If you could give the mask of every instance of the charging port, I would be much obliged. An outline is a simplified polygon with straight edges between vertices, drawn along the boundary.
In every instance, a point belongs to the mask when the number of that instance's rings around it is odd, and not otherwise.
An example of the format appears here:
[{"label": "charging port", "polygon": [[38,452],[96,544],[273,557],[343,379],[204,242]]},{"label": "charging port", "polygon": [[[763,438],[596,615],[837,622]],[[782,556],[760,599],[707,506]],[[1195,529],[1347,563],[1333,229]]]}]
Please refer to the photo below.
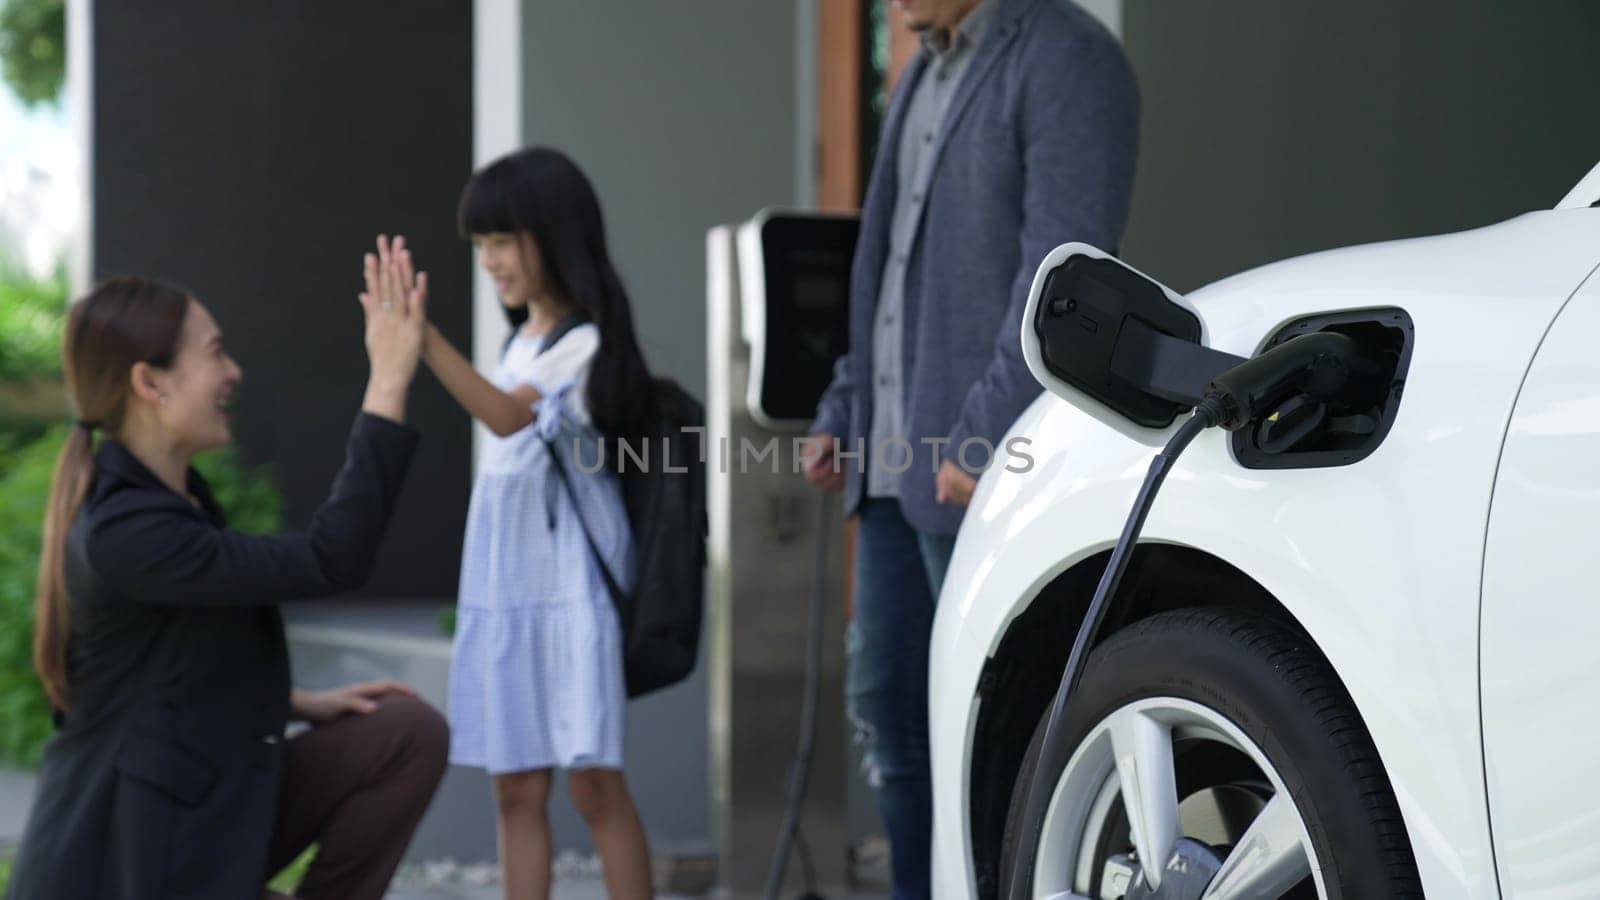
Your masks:
[{"label": "charging port", "polygon": [[1262,353],[1290,339],[1309,333],[1332,332],[1343,334],[1355,342],[1362,363],[1338,392],[1323,402],[1299,393],[1285,400],[1259,421],[1232,433],[1233,453],[1243,467],[1255,469],[1332,467],[1352,464],[1371,454],[1385,438],[1397,413],[1414,341],[1414,327],[1410,316],[1400,308],[1380,308],[1314,315],[1289,322],[1262,345]]}]

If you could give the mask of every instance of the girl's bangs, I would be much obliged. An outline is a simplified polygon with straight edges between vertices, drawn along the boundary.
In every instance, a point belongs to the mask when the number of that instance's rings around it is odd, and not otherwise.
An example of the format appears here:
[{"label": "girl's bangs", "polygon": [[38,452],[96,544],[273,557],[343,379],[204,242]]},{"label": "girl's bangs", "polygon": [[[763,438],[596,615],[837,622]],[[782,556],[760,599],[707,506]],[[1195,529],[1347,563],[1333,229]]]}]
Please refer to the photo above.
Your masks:
[{"label": "girl's bangs", "polygon": [[513,214],[511,192],[506,184],[499,166],[492,166],[472,176],[464,189],[458,212],[458,229],[462,237],[470,239],[473,235],[497,232],[513,233],[520,230],[520,225]]}]

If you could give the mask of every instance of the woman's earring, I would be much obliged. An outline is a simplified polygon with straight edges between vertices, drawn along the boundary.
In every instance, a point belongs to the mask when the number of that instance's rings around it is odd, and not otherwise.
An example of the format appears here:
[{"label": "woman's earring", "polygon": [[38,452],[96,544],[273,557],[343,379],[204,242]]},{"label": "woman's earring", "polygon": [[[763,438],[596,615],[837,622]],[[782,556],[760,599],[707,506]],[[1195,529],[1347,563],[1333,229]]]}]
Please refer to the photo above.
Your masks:
[{"label": "woman's earring", "polygon": [[168,404],[170,398],[166,395],[160,395],[159,400],[160,404],[164,406]]}]

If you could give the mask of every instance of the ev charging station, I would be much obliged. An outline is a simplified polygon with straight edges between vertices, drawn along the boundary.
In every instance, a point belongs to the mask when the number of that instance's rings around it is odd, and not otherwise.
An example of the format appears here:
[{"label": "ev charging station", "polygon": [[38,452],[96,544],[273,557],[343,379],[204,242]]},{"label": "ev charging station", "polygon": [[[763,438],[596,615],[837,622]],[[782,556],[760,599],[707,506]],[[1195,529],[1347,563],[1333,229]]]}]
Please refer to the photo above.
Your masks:
[{"label": "ev charging station", "polygon": [[[764,210],[745,223],[713,227],[707,234],[707,458],[709,537],[707,573],[711,823],[724,888],[737,897],[759,892],[767,883],[775,854],[791,853],[782,895],[846,882],[849,796],[848,729],[843,706],[845,564],[837,498],[830,494],[826,506],[800,469],[800,448],[837,359],[847,348],[849,275],[858,225],[855,216]],[[799,841],[779,840],[797,770],[804,779]],[[797,750],[806,736],[812,748],[807,763],[797,767]]]}]

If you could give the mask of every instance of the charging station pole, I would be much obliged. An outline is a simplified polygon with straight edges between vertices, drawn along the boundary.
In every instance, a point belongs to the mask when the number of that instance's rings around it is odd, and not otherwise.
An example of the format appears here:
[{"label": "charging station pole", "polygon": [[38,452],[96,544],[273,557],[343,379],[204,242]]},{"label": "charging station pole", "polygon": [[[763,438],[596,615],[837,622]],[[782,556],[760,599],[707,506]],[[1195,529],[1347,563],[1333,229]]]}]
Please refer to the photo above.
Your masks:
[{"label": "charging station pole", "polygon": [[[759,895],[783,819],[785,795],[798,736],[805,679],[807,604],[813,585],[817,492],[795,468],[795,440],[804,434],[764,428],[751,415],[746,398],[750,375],[750,346],[742,339],[739,277],[734,226],[718,226],[707,237],[708,364],[706,437],[709,526],[706,661],[710,679],[709,726],[712,837],[719,856],[721,885],[735,898]],[[803,835],[823,890],[846,883],[847,734],[843,706],[843,528],[829,529],[833,550],[826,590],[819,718],[808,793],[801,822]],[[785,896],[799,895],[804,886],[805,861],[798,849],[790,858]]]}]

